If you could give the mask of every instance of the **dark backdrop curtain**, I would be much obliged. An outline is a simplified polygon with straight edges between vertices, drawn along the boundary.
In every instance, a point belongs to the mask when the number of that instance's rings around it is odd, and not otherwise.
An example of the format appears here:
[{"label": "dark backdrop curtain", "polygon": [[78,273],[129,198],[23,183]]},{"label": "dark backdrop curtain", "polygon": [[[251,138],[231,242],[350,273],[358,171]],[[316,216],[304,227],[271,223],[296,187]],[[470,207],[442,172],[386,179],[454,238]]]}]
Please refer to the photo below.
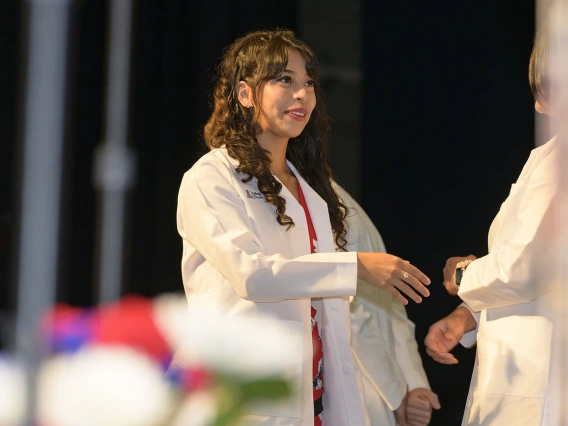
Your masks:
[{"label": "dark backdrop curtain", "polygon": [[492,220],[534,146],[534,109],[528,83],[528,63],[533,39],[535,15],[533,2],[516,0],[452,2],[436,0],[427,2],[366,1],[364,30],[362,178],[362,204],[381,232],[388,250],[412,262],[432,279],[431,297],[419,305],[409,303],[408,314],[416,324],[416,335],[431,385],[440,397],[442,410],[434,415],[432,424],[442,426],[460,424],[472,370],[475,351],[458,348],[455,353],[461,363],[456,366],[443,366],[432,361],[424,352],[423,341],[430,325],[453,310],[461,300],[447,295],[442,285],[442,269],[448,257],[473,253],[479,257],[487,253],[487,233]]},{"label": "dark backdrop curtain", "polygon": [[14,292],[10,284],[12,275],[15,271],[13,253],[16,234],[14,227],[16,220],[14,208],[16,186],[14,180],[16,148],[17,97],[19,86],[18,71],[17,67],[20,57],[19,47],[21,35],[19,29],[21,13],[19,5],[15,2],[5,2],[0,12],[0,351],[5,343],[2,337],[8,333],[11,326],[10,317],[8,311],[14,306]]}]

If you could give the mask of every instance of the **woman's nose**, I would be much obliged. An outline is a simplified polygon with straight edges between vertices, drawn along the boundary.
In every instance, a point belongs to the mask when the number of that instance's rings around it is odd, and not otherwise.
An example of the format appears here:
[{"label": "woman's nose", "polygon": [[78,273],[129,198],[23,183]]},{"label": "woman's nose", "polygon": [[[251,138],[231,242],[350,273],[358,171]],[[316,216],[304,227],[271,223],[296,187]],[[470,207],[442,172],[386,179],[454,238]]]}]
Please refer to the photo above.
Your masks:
[{"label": "woman's nose", "polygon": [[305,86],[302,86],[296,90],[294,94],[294,98],[299,101],[301,101],[305,100],[307,95],[307,91]]}]

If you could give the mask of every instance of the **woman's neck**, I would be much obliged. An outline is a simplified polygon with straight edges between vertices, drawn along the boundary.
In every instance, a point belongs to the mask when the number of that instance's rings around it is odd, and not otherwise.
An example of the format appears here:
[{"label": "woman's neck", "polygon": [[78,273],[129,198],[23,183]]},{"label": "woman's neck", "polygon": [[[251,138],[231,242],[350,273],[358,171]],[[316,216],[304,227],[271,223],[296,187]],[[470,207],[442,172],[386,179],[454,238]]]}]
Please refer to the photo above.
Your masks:
[{"label": "woman's neck", "polygon": [[286,161],[286,152],[289,139],[283,139],[270,141],[262,140],[259,137],[258,141],[262,148],[268,151],[269,157],[271,161],[271,165],[270,168],[273,173],[278,176],[282,174],[290,174],[289,168]]}]

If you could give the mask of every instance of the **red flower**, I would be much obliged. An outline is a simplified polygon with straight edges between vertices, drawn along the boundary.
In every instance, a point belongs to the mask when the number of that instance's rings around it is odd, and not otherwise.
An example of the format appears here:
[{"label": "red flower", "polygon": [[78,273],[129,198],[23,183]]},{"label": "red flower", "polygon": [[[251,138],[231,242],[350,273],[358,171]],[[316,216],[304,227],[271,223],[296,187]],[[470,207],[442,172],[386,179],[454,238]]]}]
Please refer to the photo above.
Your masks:
[{"label": "red flower", "polygon": [[144,352],[151,357],[164,365],[170,362],[172,355],[172,351],[155,323],[153,314],[152,300],[138,295],[127,295],[117,302],[100,306],[97,312],[95,339],[99,344],[124,344]]},{"label": "red flower", "polygon": [[152,300],[138,295],[128,295],[116,302],[103,305],[90,309],[73,307],[66,304],[57,304],[46,316],[42,322],[42,330],[48,341],[49,350],[53,352],[68,352],[77,350],[87,344],[99,344],[103,345],[116,344],[125,345],[140,351],[167,367],[172,357],[172,350],[162,335],[155,322]]}]

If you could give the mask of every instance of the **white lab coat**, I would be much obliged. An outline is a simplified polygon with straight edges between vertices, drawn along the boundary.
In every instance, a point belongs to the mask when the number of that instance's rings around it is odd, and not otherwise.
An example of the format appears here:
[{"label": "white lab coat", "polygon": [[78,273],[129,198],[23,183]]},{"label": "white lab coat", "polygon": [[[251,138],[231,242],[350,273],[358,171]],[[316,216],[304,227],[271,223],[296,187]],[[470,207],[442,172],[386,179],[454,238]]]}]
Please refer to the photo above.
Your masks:
[{"label": "white lab coat", "polygon": [[470,264],[464,274],[458,294],[475,314],[478,325],[477,329],[465,335],[460,342],[465,346],[472,346],[477,340],[477,355],[462,425],[555,426],[550,420],[547,409],[549,370],[553,348],[553,318],[549,305],[551,298],[545,276],[538,273],[538,263],[545,236],[543,222],[557,191],[557,181],[554,173],[558,154],[556,140],[554,139],[533,150],[518,179],[491,225],[488,238],[489,253]]},{"label": "white lab coat", "polygon": [[[357,293],[351,304],[352,330],[352,346],[362,371],[366,404],[372,425],[389,426],[396,426],[394,410],[399,407],[407,391],[419,388],[430,388],[415,338],[415,325],[408,317],[405,307],[397,301],[388,293],[359,280],[357,284]],[[350,211],[347,218],[348,230],[347,239],[349,251],[372,252],[386,252],[385,245],[379,232],[362,207],[339,185],[335,183],[335,189]]]},{"label": "white lab coat", "polygon": [[317,254],[311,254],[306,218],[302,207],[284,186],[281,192],[286,201],[286,212],[296,224],[288,230],[277,223],[275,208],[264,200],[255,179],[243,184],[241,174],[236,172],[237,161],[229,157],[224,147],[206,154],[184,175],[179,191],[177,215],[177,226],[183,242],[182,274],[185,291],[189,301],[233,316],[254,317],[257,313],[272,315],[288,325],[304,331],[303,351],[297,355],[293,384],[296,393],[288,403],[259,406],[249,409],[245,425],[304,426],[313,425],[311,308],[311,298],[322,298],[323,320],[320,324],[323,344],[324,362],[324,426],[369,426],[369,422],[363,399],[363,386],[360,373],[350,346],[349,296],[355,294],[357,282],[357,253],[336,252],[326,204],[302,178],[292,164],[288,163],[298,179],[308,205],[318,239]]}]

